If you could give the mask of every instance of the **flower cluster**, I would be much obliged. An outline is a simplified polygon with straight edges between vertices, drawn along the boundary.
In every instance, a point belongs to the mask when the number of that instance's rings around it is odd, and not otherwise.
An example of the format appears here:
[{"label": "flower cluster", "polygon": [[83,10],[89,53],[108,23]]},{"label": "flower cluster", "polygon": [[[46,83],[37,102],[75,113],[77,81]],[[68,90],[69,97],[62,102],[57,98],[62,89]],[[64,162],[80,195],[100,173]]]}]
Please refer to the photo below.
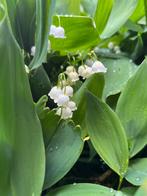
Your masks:
[{"label": "flower cluster", "polygon": [[51,90],[48,95],[50,96],[50,98],[54,100],[54,101],[57,105],[58,106],[56,114],[62,117],[61,118],[61,119],[65,119],[72,118],[73,114],[73,110],[74,112],[77,108],[75,102],[71,101],[70,99],[73,95],[73,89],[72,87],[68,85],[69,86],[65,86],[62,88],[59,86],[54,86]]},{"label": "flower cluster", "polygon": [[76,71],[76,70],[73,66],[69,66],[66,68],[66,72],[64,73],[66,73],[68,77],[71,82],[74,82],[79,80],[79,76],[80,76],[84,79],[85,79],[89,78],[92,74],[97,73],[106,73],[107,69],[100,61],[95,61],[94,63],[93,61],[91,66],[89,65],[90,66],[86,65],[83,65],[79,66],[78,71]]},{"label": "flower cluster", "polygon": [[120,47],[119,46],[114,44],[113,42],[109,42],[108,44],[108,48],[117,54],[120,54],[121,52]]}]

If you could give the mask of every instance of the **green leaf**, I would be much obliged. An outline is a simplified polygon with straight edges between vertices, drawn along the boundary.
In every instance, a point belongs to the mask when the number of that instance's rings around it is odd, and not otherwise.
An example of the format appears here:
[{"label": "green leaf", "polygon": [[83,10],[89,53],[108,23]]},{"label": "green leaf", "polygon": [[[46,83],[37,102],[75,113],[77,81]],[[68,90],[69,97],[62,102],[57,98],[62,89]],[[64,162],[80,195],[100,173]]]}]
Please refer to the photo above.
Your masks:
[{"label": "green leaf", "polygon": [[[36,5],[35,0],[10,0],[6,0],[7,3],[9,16],[13,32],[21,48],[25,49],[28,53],[30,50],[31,46],[35,45],[34,44],[35,30],[35,7]],[[26,12],[27,9],[27,14]]]},{"label": "green leaf", "polygon": [[128,170],[125,177],[131,184],[139,186],[140,184],[141,186],[146,179],[147,181],[147,158],[139,158],[141,159],[136,159],[131,161],[129,166],[128,169]]},{"label": "green leaf", "polygon": [[27,77],[23,60],[20,49],[17,44],[12,34],[6,12],[5,1],[1,1],[0,6],[0,39],[1,37],[0,46],[0,90],[2,93],[0,97],[0,174],[0,195],[19,195],[23,196],[30,195],[40,195],[42,190],[42,186],[44,178],[45,162],[45,156],[43,140],[41,126],[36,114],[34,106],[31,95],[29,84]]},{"label": "green leaf", "polygon": [[110,188],[109,188],[99,185],[87,183],[80,183],[78,184],[66,185],[62,187],[61,187],[49,192],[47,195],[48,196],[70,196],[68,195],[73,196],[102,196],[100,195],[107,196],[115,196],[113,195],[117,192],[116,191]]},{"label": "green leaf", "polygon": [[104,90],[103,97],[105,100],[108,96],[113,95],[114,95],[121,92],[124,87],[129,79],[135,72],[137,70],[137,66],[129,59],[127,58],[115,59],[108,59],[104,58],[106,59],[101,59],[104,64],[107,68],[107,72],[105,75],[105,86]]},{"label": "green leaf", "polygon": [[144,45],[141,35],[138,35],[137,40],[134,41],[136,41],[135,46],[133,49],[133,54],[132,52],[131,57],[134,61],[137,60],[141,55],[142,57],[142,53],[144,52]]},{"label": "green leaf", "polygon": [[35,55],[29,66],[31,69],[35,69],[39,67],[46,59],[47,52],[48,48],[48,42],[49,28],[51,24],[51,19],[53,12],[54,8],[55,0],[46,0],[42,1],[38,0],[36,2],[36,24],[37,22],[36,29],[36,33],[35,46],[36,48]]},{"label": "green leaf", "polygon": [[81,0],[81,4],[83,9],[85,9],[83,11],[85,12],[83,13],[92,17],[94,17],[97,5],[97,1],[99,0]]},{"label": "green leaf", "polygon": [[111,12],[110,16],[104,30],[101,35],[100,37],[104,39],[109,37],[111,36],[119,30],[121,26],[125,23],[132,14],[136,7],[138,2],[138,0],[125,0],[121,1],[119,0],[115,0],[114,5]]},{"label": "green leaf", "polygon": [[86,123],[89,135],[92,143],[94,147],[97,152],[101,157],[109,166],[111,168],[122,177],[124,177],[123,176],[127,169],[128,163],[128,147],[127,140],[124,129],[123,128],[119,119],[115,113],[108,106],[93,95],[91,93],[87,93],[87,119]]},{"label": "green leaf", "polygon": [[[137,189],[136,187],[125,187],[121,189],[121,191],[124,195],[125,196],[133,196],[135,193]],[[120,194],[120,196],[121,196],[121,195]]]},{"label": "green leaf", "polygon": [[137,191],[134,196],[146,196],[147,194],[147,181],[145,181],[142,185]]},{"label": "green leaf", "polygon": [[40,67],[34,70],[29,73],[29,79],[31,90],[33,97],[34,100],[37,101],[38,101],[39,98],[44,95],[49,93],[49,92],[51,88],[51,83],[46,71],[43,66],[40,66]]},{"label": "green leaf", "polygon": [[53,22],[56,26],[59,26],[59,21],[60,19],[60,24],[65,30],[65,34],[66,38],[62,39],[58,38],[53,38],[51,35],[50,37],[52,49],[57,51],[66,52],[76,52],[79,50],[85,49],[89,49],[91,47],[96,45],[99,41],[98,33],[96,29],[95,28],[92,18],[88,17],[78,16],[58,16],[60,17],[55,16]]},{"label": "green leaf", "polygon": [[138,2],[137,6],[135,10],[130,18],[131,20],[135,22],[142,18],[143,17],[145,13],[144,6],[144,0],[138,0]]},{"label": "green leaf", "polygon": [[101,98],[102,96],[104,85],[104,75],[99,73],[93,75],[85,81],[79,89],[75,94],[73,98],[73,99],[76,103],[77,107],[77,109],[74,113],[73,116],[73,120],[76,124],[80,125],[82,129],[82,134],[84,138],[87,134],[87,133],[85,125],[85,118],[87,107],[86,108],[86,103],[85,94],[87,90],[88,90],[98,97]]},{"label": "green leaf", "polygon": [[41,122],[43,133],[45,145],[47,147],[55,132],[58,126],[58,125],[60,118],[59,116],[55,114],[55,111],[51,110],[53,111],[48,111],[44,116],[44,117],[40,119],[41,121]]},{"label": "green leaf", "polygon": [[146,132],[147,126],[147,87],[145,81],[146,81],[147,65],[147,59],[145,59],[136,73],[128,82],[123,91],[118,101],[116,111],[118,114],[125,129],[128,138],[130,150],[130,155],[131,157],[138,153],[146,144],[147,142],[147,130]]},{"label": "green leaf", "polygon": [[81,153],[83,148],[83,144],[84,144],[80,136],[80,130],[77,126],[76,129],[71,123],[67,124],[65,123],[61,123],[57,128],[52,136],[52,137],[46,150],[46,174],[44,186],[44,190],[50,187],[61,179],[72,167],[75,163],[79,157]]},{"label": "green leaf", "polygon": [[[130,30],[138,33],[137,38],[142,36],[139,34],[143,33],[144,29],[140,26],[142,25],[137,24],[134,22],[130,20],[127,20],[127,21],[124,26],[123,29],[124,27],[124,32],[126,27],[128,31],[129,30]],[[129,39],[125,40],[128,41],[128,40]],[[134,40],[135,39],[131,40],[134,41]]]},{"label": "green leaf", "polygon": [[99,34],[101,34],[106,24],[112,9],[114,0],[109,0],[109,3],[108,0],[98,0],[97,6],[94,18],[95,20],[95,21]]},{"label": "green leaf", "polygon": [[39,99],[37,103],[35,103],[36,111],[40,120],[44,119],[46,115],[47,115],[50,110],[47,106],[46,108],[47,100],[48,102],[48,97],[49,96],[45,95],[43,96]]},{"label": "green leaf", "polygon": [[67,0],[61,0],[63,1],[59,0],[56,0],[56,10],[57,14],[64,15],[62,14],[66,15],[68,14],[69,15],[80,15],[80,1],[82,0],[69,0],[71,1]]}]

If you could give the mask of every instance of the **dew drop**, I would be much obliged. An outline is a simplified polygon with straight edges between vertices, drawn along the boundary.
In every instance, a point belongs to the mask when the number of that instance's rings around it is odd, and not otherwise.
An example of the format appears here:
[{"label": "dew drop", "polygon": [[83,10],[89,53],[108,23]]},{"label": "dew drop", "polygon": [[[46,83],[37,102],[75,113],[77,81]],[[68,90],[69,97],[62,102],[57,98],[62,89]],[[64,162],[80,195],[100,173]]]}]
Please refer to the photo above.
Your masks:
[{"label": "dew drop", "polygon": [[115,71],[117,70],[113,70],[113,73],[117,72]]},{"label": "dew drop", "polygon": [[115,191],[111,188],[110,191],[112,193]]},{"label": "dew drop", "polygon": [[57,151],[58,147],[58,146],[56,146],[55,148]]},{"label": "dew drop", "polygon": [[52,146],[49,150],[51,153],[53,150]]},{"label": "dew drop", "polygon": [[140,181],[140,178],[138,177],[135,178],[136,181]]}]

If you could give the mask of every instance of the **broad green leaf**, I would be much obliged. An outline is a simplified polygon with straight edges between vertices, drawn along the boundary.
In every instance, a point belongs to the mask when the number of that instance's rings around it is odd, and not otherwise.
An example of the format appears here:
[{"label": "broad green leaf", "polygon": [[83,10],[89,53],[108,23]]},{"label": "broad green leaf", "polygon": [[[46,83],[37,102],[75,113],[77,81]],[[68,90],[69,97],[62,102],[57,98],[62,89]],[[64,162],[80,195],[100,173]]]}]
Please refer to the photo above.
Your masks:
[{"label": "broad green leaf", "polygon": [[53,12],[54,8],[55,0],[43,0],[45,1],[36,0],[36,29],[35,46],[36,48],[35,55],[29,66],[31,69],[35,69],[39,67],[46,59],[47,52],[48,48],[48,42],[49,28],[51,24],[51,19]]},{"label": "broad green leaf", "polygon": [[112,9],[114,0],[98,0],[97,6],[94,18],[99,34],[101,34],[106,24]]},{"label": "broad green leaf", "polygon": [[134,61],[138,59],[140,57],[141,57],[144,50],[144,45],[141,35],[138,35],[137,38],[133,52],[131,55],[131,57]]},{"label": "broad green leaf", "polygon": [[85,81],[79,89],[75,94],[73,98],[76,103],[77,107],[77,110],[74,112],[73,119],[75,123],[80,125],[82,129],[82,133],[84,138],[87,134],[86,128],[85,125],[85,118],[87,107],[86,108],[86,103],[85,94],[87,90],[88,90],[98,97],[101,98],[102,96],[104,85],[104,78],[103,74],[98,74],[100,73],[93,75]]},{"label": "broad green leaf", "polygon": [[100,37],[104,39],[109,37],[111,36],[119,30],[121,26],[125,23],[132,14],[136,7],[138,2],[138,0],[125,0],[121,1],[119,0],[115,0],[114,5],[111,12],[110,16],[106,25],[103,32],[102,33]]},{"label": "broad green leaf", "polygon": [[45,117],[48,113],[49,111],[50,113],[50,109],[47,107],[46,106],[48,99],[47,95],[42,96],[40,99],[39,99],[37,103],[35,103],[35,105],[36,111],[40,120],[44,119]]},{"label": "broad green leaf", "polygon": [[[24,65],[23,58],[20,49],[17,44],[12,34],[7,16],[6,9],[4,10],[0,6],[0,12],[2,17],[0,19],[0,60],[0,89],[1,93],[0,100],[0,174],[0,195],[6,196],[9,195],[19,195],[23,196],[30,195],[39,195],[41,194],[44,177],[45,163],[45,156],[43,140],[41,126],[36,114],[33,102],[31,95],[29,84],[25,70]],[[3,3],[3,8],[5,5]]]},{"label": "broad green leaf", "polygon": [[123,91],[118,101],[117,107],[116,110],[125,129],[128,138],[130,151],[130,155],[131,157],[138,153],[147,143],[147,130],[146,132],[147,126],[147,87],[145,81],[146,81],[147,67],[147,59],[145,59],[136,73],[128,82]]},{"label": "broad green leaf", "polygon": [[147,181],[145,181],[142,185],[137,191],[134,196],[146,196],[147,194]]},{"label": "broad green leaf", "polygon": [[[28,52],[29,52],[31,47],[34,43],[35,31],[35,8],[36,4],[35,0],[10,0],[6,0],[7,3],[9,16],[13,32],[14,32],[15,37],[17,40],[20,46]],[[27,9],[27,13],[26,11]]]},{"label": "broad green leaf", "polygon": [[47,195],[48,196],[70,196],[68,195],[73,196],[113,196],[115,195],[117,191],[114,190],[110,188],[105,187],[100,185],[87,183],[80,183],[78,184],[66,185],[62,187],[60,187],[54,190],[49,192]]},{"label": "broad green leaf", "polygon": [[83,8],[84,13],[92,17],[94,17],[97,5],[97,1],[99,0],[81,0],[81,4]]},{"label": "broad green leaf", "polygon": [[75,15],[80,15],[80,1],[82,0],[70,0],[70,2],[67,0],[69,5],[69,13]]},{"label": "broad green leaf", "polygon": [[54,37],[50,36],[51,44],[53,50],[67,52],[76,52],[83,49],[88,49],[91,47],[96,45],[99,41],[98,33],[94,25],[92,18],[88,17],[78,16],[58,16],[60,17],[55,16],[53,22],[57,26],[61,25],[65,30],[65,34],[66,38],[62,39],[56,38],[52,38]]},{"label": "broad green leaf", "polygon": [[137,68],[137,67],[131,60],[127,58],[116,59],[112,59],[104,58],[106,59],[101,59],[104,64],[107,68],[107,72],[105,75],[105,85],[103,94],[103,98],[106,99],[108,96],[118,94],[116,93],[120,93],[129,79],[135,72]]},{"label": "broad green leaf", "polygon": [[138,35],[137,37],[141,36],[139,33],[143,33],[144,29],[140,26],[142,25],[137,24],[134,22],[130,20],[127,20],[127,21],[124,26],[123,29],[125,30],[126,27],[126,31],[130,30],[138,33]]},{"label": "broad green leaf", "polygon": [[80,1],[82,0],[69,0],[71,1],[67,0],[61,0],[63,1],[59,0],[56,0],[56,10],[57,14],[61,15],[65,14],[63,15],[68,15],[66,14],[70,15],[72,14],[75,15],[80,15]]},{"label": "broad green leaf", "polygon": [[37,103],[35,103],[36,110],[41,123],[43,134],[44,139],[45,147],[47,147],[54,134],[54,133],[56,130],[60,121],[60,117],[57,115],[56,114],[54,110],[50,110],[46,105],[48,101],[48,97],[45,95],[43,96],[39,99]]},{"label": "broad green leaf", "polygon": [[109,106],[104,103],[90,93],[87,93],[87,115],[86,122],[87,128],[90,138],[91,141],[94,147],[97,152],[101,157],[109,166],[111,168],[122,177],[124,177],[123,176],[127,169],[128,163],[128,147],[127,140],[124,129],[123,128],[119,119],[115,113],[109,108]]},{"label": "broad green leaf", "polygon": [[40,67],[34,70],[29,73],[29,79],[31,90],[33,97],[34,101],[38,101],[39,98],[44,95],[49,93],[49,92],[51,88],[51,83],[46,71],[43,66],[40,66]]},{"label": "broad green leaf", "polygon": [[46,150],[46,175],[44,185],[44,189],[46,189],[50,187],[62,178],[66,174],[67,174],[79,157],[82,151],[84,143],[83,142],[80,135],[80,129],[77,127],[73,127],[75,126],[70,123],[66,124],[67,123],[60,123],[59,125],[52,136]]},{"label": "broad green leaf", "polygon": [[131,20],[135,22],[136,21],[137,21],[143,17],[145,13],[144,4],[144,0],[138,0],[138,2],[137,6],[135,10],[130,18]]},{"label": "broad green leaf", "polygon": [[44,117],[40,119],[41,121],[41,122],[43,133],[45,145],[47,147],[54,134],[55,130],[57,129],[60,118],[59,116],[55,114],[55,111],[51,110],[53,111],[48,111],[44,116]]},{"label": "broad green leaf", "polygon": [[131,161],[129,166],[128,169],[128,170],[125,177],[131,184],[139,186],[140,184],[141,186],[146,179],[147,181],[147,158],[139,158],[141,159],[136,159]]}]

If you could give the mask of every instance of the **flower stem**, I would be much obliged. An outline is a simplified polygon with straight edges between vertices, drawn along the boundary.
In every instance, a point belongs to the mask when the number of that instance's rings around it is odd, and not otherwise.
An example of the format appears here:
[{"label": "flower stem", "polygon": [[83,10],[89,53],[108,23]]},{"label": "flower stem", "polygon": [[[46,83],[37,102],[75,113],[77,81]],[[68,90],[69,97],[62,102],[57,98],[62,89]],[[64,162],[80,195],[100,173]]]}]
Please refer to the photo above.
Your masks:
[{"label": "flower stem", "polygon": [[121,175],[119,179],[118,190],[120,190],[123,180],[123,177]]}]

